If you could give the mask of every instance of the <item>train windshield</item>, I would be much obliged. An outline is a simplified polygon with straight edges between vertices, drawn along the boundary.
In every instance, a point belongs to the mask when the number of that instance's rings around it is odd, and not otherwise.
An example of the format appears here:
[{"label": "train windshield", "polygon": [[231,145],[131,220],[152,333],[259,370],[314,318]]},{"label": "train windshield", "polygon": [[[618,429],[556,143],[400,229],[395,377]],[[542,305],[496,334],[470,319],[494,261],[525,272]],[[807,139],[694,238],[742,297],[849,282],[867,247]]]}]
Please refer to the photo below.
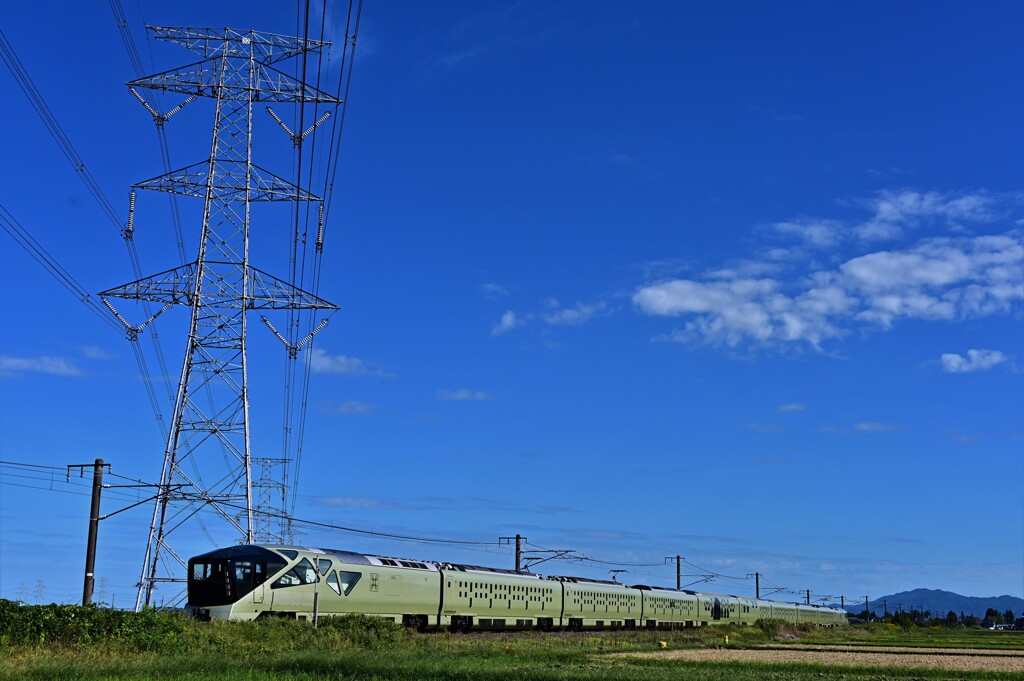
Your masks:
[{"label": "train windshield", "polygon": [[236,602],[262,584],[286,565],[286,560],[281,556],[269,550],[253,546],[239,546],[219,550],[196,557],[189,561],[188,576],[188,601],[190,605],[204,607],[230,604]]}]

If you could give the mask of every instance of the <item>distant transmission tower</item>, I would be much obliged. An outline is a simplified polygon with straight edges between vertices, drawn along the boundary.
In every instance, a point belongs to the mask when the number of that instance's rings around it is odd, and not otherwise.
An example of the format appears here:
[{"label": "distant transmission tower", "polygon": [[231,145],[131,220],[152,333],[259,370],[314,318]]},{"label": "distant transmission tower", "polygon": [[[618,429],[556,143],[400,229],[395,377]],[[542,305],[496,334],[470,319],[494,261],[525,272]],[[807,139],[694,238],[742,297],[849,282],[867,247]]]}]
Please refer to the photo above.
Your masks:
[{"label": "distant transmission tower", "polygon": [[[135,609],[150,604],[157,582],[181,582],[181,568],[189,557],[173,550],[171,536],[185,525],[200,523],[198,513],[209,510],[228,526],[239,542],[280,541],[289,530],[285,500],[288,458],[253,458],[250,447],[249,388],[247,356],[247,312],[273,310],[296,310],[333,311],[338,307],[290,283],[250,266],[250,209],[253,202],[322,202],[320,198],[252,163],[253,109],[255,103],[339,104],[341,100],[290,76],[273,66],[283,60],[316,52],[329,43],[265,33],[227,29],[150,27],[156,38],[183,46],[202,57],[199,62],[127,83],[135,96],[157,117],[135,88],[165,91],[187,96],[183,104],[160,118],[164,120],[195,97],[212,97],[215,107],[210,156],[202,161],[134,185],[127,231],[134,229],[134,189],[148,189],[204,199],[198,256],[195,261],[103,292],[101,296],[162,303],[162,311],[175,304],[191,307],[191,320],[140,579]],[[302,340],[289,329],[287,341],[262,319],[287,346],[291,357],[327,322],[323,322]],[[140,331],[118,315],[132,337]],[[280,531],[274,534],[270,520],[274,520]],[[325,116],[300,135],[308,134]]]}]

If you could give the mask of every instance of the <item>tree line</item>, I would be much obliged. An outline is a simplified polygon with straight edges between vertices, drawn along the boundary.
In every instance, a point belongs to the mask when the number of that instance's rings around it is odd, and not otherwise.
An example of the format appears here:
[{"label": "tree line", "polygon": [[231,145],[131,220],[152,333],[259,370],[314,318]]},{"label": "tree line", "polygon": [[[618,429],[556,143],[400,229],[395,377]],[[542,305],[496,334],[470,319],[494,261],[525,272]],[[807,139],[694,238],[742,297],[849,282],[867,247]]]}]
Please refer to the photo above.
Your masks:
[{"label": "tree line", "polygon": [[993,608],[988,608],[984,618],[973,615],[968,615],[963,612],[948,611],[945,616],[926,610],[918,610],[887,612],[881,617],[877,616],[873,611],[864,610],[858,616],[861,620],[872,622],[878,621],[895,624],[906,627],[915,626],[979,627],[991,627],[995,625],[1016,625],[1024,630],[1024,617],[1017,619],[1012,609],[1001,613]]}]

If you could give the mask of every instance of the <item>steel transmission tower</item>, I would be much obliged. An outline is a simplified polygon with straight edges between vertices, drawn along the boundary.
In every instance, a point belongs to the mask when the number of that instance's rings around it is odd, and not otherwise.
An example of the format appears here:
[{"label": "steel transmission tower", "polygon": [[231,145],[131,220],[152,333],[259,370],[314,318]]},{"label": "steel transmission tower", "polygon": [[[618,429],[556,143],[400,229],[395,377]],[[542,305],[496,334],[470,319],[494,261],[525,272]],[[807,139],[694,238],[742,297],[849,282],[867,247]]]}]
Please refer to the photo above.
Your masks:
[{"label": "steel transmission tower", "polygon": [[[172,548],[172,534],[200,522],[198,514],[207,510],[241,542],[282,541],[287,531],[285,498],[288,458],[254,458],[251,452],[247,350],[247,315],[248,311],[289,310],[335,311],[337,307],[292,283],[269,275],[250,264],[250,209],[254,202],[322,202],[321,198],[255,165],[252,160],[253,108],[256,103],[339,104],[341,100],[289,76],[274,66],[283,60],[317,52],[329,43],[265,33],[227,29],[150,27],[155,37],[187,48],[201,57],[201,61],[127,83],[137,98],[145,104],[135,87],[187,95],[186,103],[196,97],[213,98],[215,110],[209,158],[134,185],[128,230],[133,229],[134,189],[148,189],[204,199],[198,256],[193,262],[102,292],[102,296],[175,305],[188,305],[191,310],[190,325],[141,574],[136,609],[150,604],[154,587],[161,581],[178,581],[186,558]],[[302,340],[284,341],[292,359],[323,323]],[[130,337],[139,331],[118,315],[128,328]],[[282,529],[277,536],[271,530],[271,519]]]}]

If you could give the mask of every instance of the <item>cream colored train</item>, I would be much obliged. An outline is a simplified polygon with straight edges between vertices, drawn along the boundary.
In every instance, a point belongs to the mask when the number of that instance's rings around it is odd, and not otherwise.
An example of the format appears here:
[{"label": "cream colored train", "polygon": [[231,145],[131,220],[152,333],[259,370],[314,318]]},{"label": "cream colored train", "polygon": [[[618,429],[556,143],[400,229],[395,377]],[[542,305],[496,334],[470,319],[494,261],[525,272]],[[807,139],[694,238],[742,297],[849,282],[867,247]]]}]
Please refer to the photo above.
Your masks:
[{"label": "cream colored train", "polygon": [[189,560],[187,611],[200,618],[247,620],[276,616],[303,619],[357,613],[388,619],[423,630],[446,627],[459,632],[474,629],[527,629],[556,630],[666,628],[695,627],[713,624],[751,624],[762,618],[826,626],[847,625],[847,614],[840,609],[718,594],[644,586],[629,586],[614,582],[573,577],[538,575],[494,568],[383,557],[338,550],[276,545],[246,545],[220,549]]}]

